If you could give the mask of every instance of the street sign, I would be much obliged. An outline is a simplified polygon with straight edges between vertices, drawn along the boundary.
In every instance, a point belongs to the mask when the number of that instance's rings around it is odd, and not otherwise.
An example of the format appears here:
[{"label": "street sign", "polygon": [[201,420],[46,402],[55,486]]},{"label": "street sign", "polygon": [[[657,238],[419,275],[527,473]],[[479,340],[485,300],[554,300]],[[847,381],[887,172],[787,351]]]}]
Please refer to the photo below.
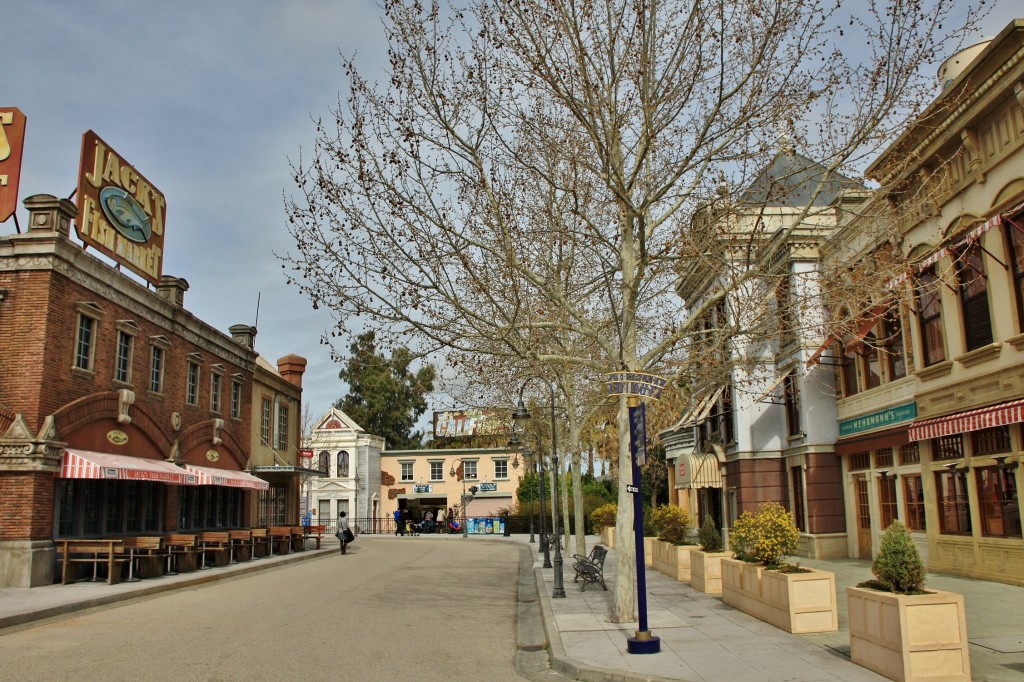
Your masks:
[{"label": "street sign", "polygon": [[628,493],[632,493],[634,494],[639,493],[639,488],[636,486],[632,485],[628,485],[627,484],[626,489]]}]

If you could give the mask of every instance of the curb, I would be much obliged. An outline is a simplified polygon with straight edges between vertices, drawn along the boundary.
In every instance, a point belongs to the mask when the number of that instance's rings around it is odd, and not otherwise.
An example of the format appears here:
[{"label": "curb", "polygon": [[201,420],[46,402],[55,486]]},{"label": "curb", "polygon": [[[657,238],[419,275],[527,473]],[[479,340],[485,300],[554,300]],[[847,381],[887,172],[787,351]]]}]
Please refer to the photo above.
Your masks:
[{"label": "curb", "polygon": [[0,617],[0,630],[80,611],[180,589],[200,586],[257,572],[272,570],[301,561],[323,558],[336,553],[336,549],[322,548],[318,550],[307,550],[267,563],[261,561],[224,572],[210,569],[215,572],[202,572],[195,576],[170,582],[156,582],[129,591],[83,599],[79,601],[52,606],[29,612]]}]

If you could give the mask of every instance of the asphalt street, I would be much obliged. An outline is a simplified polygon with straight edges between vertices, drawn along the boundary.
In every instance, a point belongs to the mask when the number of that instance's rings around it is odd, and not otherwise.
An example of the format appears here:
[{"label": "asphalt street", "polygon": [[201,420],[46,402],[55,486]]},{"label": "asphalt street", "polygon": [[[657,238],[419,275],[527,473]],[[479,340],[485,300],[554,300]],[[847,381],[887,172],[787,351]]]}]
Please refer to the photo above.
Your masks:
[{"label": "asphalt street", "polygon": [[329,679],[398,681],[521,680],[514,671],[517,578],[520,560],[519,547],[499,542],[417,542],[410,538],[376,538],[371,542],[354,542],[346,556],[330,553],[320,558],[189,589],[184,589],[57,619],[0,636],[0,657],[3,679],[90,680],[314,680]]}]

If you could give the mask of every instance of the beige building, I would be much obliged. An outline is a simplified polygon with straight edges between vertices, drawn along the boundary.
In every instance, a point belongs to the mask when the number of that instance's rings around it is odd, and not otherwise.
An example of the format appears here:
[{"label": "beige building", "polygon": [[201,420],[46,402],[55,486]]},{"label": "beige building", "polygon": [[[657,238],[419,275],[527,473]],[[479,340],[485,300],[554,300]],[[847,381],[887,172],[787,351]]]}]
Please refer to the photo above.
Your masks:
[{"label": "beige building", "polygon": [[1018,498],[1024,415],[1024,20],[1016,20],[987,44],[975,46],[947,61],[940,74],[945,86],[935,102],[868,170],[882,187],[876,198],[863,204],[825,251],[826,262],[849,265],[849,291],[856,292],[858,277],[871,296],[833,306],[837,327],[815,358],[836,368],[839,394],[839,439],[835,451],[842,456],[850,555],[868,558],[877,550],[879,532],[897,517],[913,530],[932,570],[1024,585],[1024,547]]}]

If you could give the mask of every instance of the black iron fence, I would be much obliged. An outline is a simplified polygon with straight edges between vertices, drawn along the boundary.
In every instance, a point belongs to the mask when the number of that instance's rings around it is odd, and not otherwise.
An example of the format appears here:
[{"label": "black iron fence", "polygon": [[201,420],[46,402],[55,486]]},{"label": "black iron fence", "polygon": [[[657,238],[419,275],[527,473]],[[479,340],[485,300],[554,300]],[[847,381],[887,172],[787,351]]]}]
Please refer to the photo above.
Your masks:
[{"label": "black iron fence", "polygon": [[[437,533],[462,534],[461,524],[467,522],[470,530],[486,527],[486,521],[495,519],[504,520],[505,526],[510,534],[529,534],[531,530],[531,522],[535,533],[540,534],[540,523],[538,517],[518,516],[471,516],[467,518],[457,517],[458,528],[453,528],[449,522],[434,523],[432,532]],[[385,517],[352,517],[348,519],[349,525],[358,534],[395,534],[397,524],[392,516]],[[320,525],[325,525],[325,533],[332,535],[337,532],[338,524],[337,519],[320,520]],[[422,524],[416,524],[415,532],[426,532],[426,527]],[[552,531],[551,519],[546,517],[546,524],[549,535]],[[493,523],[491,534],[501,534],[500,525],[495,529]],[[585,519],[585,532],[589,533],[589,519]],[[570,519],[570,533],[574,532],[574,522]],[[479,530],[474,534],[480,534]]]}]

